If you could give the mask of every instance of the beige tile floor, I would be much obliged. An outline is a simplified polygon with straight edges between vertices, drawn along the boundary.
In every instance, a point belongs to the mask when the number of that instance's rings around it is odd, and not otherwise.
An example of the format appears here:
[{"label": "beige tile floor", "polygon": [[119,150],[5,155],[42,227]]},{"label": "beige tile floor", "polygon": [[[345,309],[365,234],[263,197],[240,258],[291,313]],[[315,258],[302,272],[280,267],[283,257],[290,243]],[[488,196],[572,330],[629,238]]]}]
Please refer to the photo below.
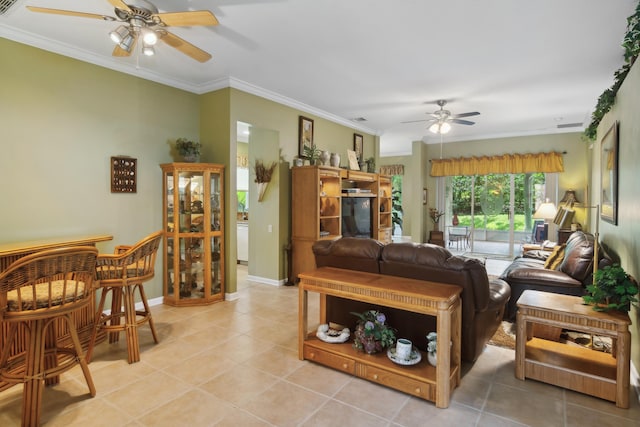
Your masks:
[{"label": "beige tile floor", "polygon": [[[433,404],[306,361],[298,360],[296,349],[297,319],[297,287],[274,287],[246,281],[246,267],[239,267],[239,300],[194,308],[153,307],[153,314],[160,336],[160,344],[154,345],[147,327],[141,330],[141,362],[127,365],[125,344],[99,344],[90,367],[97,390],[96,398],[90,398],[80,370],[76,369],[62,375],[60,384],[46,389],[43,400],[43,423],[50,426],[368,426],[640,426],[640,404],[634,394],[630,410],[617,409],[612,403],[533,381],[520,381],[514,378],[514,351],[489,345],[474,365],[465,367],[460,387],[454,391],[450,408],[438,410]],[[21,385],[0,393],[0,427],[19,425],[21,402]]]}]

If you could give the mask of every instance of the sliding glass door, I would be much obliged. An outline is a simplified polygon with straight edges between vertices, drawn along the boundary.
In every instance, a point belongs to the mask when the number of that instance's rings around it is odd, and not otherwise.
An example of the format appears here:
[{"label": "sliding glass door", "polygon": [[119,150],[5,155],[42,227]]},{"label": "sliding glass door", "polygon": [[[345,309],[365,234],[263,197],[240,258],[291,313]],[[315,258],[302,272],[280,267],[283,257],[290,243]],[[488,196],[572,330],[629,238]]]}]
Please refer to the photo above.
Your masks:
[{"label": "sliding glass door", "polygon": [[[529,173],[527,174],[494,174],[470,176],[454,176],[445,178],[446,197],[445,236],[449,249],[473,253],[510,258],[519,250],[521,244],[530,238],[533,224],[532,215],[539,203],[544,200],[545,188],[545,173]],[[469,231],[463,245],[459,244],[459,235],[464,229]]]}]

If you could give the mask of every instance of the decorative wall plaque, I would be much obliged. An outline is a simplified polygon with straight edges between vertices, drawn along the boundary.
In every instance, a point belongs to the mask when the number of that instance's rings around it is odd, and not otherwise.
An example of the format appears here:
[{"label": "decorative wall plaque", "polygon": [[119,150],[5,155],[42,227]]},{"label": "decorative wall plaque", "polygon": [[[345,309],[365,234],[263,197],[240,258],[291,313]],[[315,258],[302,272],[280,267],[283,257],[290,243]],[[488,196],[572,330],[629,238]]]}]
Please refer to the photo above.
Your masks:
[{"label": "decorative wall plaque", "polygon": [[111,158],[111,193],[137,193],[136,180],[136,175],[137,159],[125,156],[115,156]]}]

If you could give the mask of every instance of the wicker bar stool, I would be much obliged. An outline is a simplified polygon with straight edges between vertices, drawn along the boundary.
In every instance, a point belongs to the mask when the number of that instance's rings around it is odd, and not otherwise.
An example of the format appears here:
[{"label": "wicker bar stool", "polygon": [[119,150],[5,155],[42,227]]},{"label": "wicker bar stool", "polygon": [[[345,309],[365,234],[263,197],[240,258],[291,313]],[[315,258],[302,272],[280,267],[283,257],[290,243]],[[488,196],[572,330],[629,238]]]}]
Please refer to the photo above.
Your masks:
[{"label": "wicker bar stool", "polygon": [[[97,334],[100,328],[108,332],[110,344],[118,341],[120,332],[124,331],[127,339],[128,363],[138,362],[140,358],[138,327],[148,321],[153,336],[154,342],[159,343],[144,290],[143,284],[154,277],[154,270],[157,252],[163,235],[162,230],[149,235],[133,246],[123,245],[116,246],[114,254],[102,254],[98,256],[96,263],[96,277],[102,290],[94,328],[87,353],[87,360],[91,360]],[[106,298],[110,291],[112,300],[110,315],[103,313]],[[143,306],[143,310],[135,310],[135,293],[137,289]]]},{"label": "wicker bar stool", "polygon": [[[11,264],[0,276],[0,320],[9,324],[9,332],[0,359],[0,380],[10,384],[23,383],[22,426],[36,426],[40,424],[42,393],[46,383],[56,383],[60,374],[80,363],[91,397],[95,396],[96,391],[80,341],[72,314],[84,308],[92,302],[97,249],[91,246],[78,246],[41,251],[24,257]],[[59,342],[57,333],[65,333],[66,328],[70,334],[71,342]],[[10,358],[11,348],[23,347],[24,351]],[[19,332],[19,325],[23,325],[24,334]]]}]

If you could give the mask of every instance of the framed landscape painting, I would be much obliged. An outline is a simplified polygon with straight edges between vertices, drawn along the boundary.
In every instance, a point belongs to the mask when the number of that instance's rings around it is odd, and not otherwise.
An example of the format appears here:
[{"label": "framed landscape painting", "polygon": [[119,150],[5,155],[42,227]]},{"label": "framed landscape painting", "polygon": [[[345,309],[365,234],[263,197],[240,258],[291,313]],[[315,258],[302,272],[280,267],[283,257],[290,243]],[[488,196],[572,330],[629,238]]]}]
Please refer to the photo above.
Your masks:
[{"label": "framed landscape painting", "polygon": [[358,162],[362,162],[363,160],[363,136],[359,134],[354,133],[354,151],[355,151]]},{"label": "framed landscape painting", "polygon": [[617,226],[618,196],[618,122],[616,121],[605,134],[601,142],[601,149],[600,153],[601,159],[601,208],[600,215],[601,219]]},{"label": "framed landscape painting", "polygon": [[313,135],[314,131],[314,121],[311,119],[303,116],[299,116],[299,158],[306,158],[305,152],[305,148],[312,148],[314,145]]}]

